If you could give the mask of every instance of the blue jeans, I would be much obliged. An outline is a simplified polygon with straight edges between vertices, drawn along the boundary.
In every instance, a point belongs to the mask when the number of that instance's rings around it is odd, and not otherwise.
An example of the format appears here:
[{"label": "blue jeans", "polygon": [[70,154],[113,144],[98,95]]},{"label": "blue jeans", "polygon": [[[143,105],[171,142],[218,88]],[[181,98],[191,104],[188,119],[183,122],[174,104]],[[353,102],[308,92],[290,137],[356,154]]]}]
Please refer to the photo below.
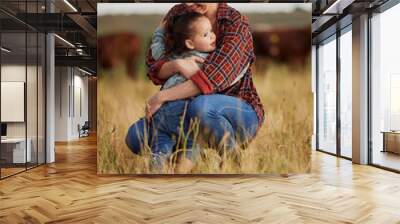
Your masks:
[{"label": "blue jeans", "polygon": [[216,94],[211,95],[202,95],[198,96],[190,102],[187,113],[187,119],[198,119],[200,122],[200,128],[202,136],[202,139],[207,140],[208,145],[213,148],[222,149],[233,150],[236,148],[245,146],[248,143],[255,137],[258,127],[259,121],[256,113],[252,106],[239,98],[226,95]]},{"label": "blue jeans", "polygon": [[[154,116],[150,124],[143,118],[133,124],[129,129],[126,138],[126,143],[133,153],[140,154],[146,141],[150,147],[154,156],[164,158],[170,155],[177,143],[176,138],[180,133],[179,117],[183,114],[185,102],[189,102],[184,122],[184,132],[188,134],[189,121],[197,118],[200,122],[201,139],[207,139],[206,143],[211,147],[216,148],[223,148],[231,150],[244,145],[250,141],[255,135],[258,127],[258,117],[252,106],[239,98],[225,95],[215,94],[213,95],[202,95],[198,96],[192,100],[184,100],[174,101],[164,104]],[[189,137],[187,140],[186,148],[190,152],[194,145],[193,138]],[[188,153],[187,157],[192,158],[194,154]]]},{"label": "blue jeans", "polygon": [[125,141],[129,148],[136,154],[140,154],[141,150],[143,149],[146,142],[151,149],[152,157],[152,165],[160,167],[171,154],[178,143],[178,139],[181,138],[179,145],[179,147],[188,149],[192,148],[193,143],[190,138],[186,138],[187,141],[184,141],[186,136],[183,136],[180,132],[182,125],[180,123],[186,107],[188,100],[178,100],[165,103],[153,116],[150,122],[147,122],[145,118],[142,118],[131,126],[128,131]]}]

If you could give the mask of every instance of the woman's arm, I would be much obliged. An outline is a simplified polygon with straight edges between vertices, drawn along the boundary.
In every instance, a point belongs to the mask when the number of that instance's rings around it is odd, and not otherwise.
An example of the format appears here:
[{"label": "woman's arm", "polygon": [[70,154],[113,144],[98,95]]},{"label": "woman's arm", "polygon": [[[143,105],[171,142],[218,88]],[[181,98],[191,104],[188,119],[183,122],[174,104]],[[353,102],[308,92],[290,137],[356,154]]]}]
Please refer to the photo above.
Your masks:
[{"label": "woman's arm", "polygon": [[204,59],[198,56],[189,56],[191,57],[182,58],[169,61],[163,64],[160,70],[159,71],[158,77],[163,79],[167,79],[168,78],[173,74],[180,73],[180,74],[188,79],[196,72],[200,69],[197,63],[204,63]]},{"label": "woman's arm", "polygon": [[197,85],[195,84],[190,80],[187,81],[171,88],[160,91],[154,95],[147,101],[146,112],[146,118],[149,118],[148,119],[161,107],[163,103],[176,100],[188,98],[190,97],[199,95],[201,92]]},{"label": "woman's arm", "polygon": [[176,101],[174,100],[184,99],[199,95],[201,92],[199,88],[190,80],[188,80],[183,83],[175,86],[171,88],[163,90],[158,93],[160,96],[161,102]]}]

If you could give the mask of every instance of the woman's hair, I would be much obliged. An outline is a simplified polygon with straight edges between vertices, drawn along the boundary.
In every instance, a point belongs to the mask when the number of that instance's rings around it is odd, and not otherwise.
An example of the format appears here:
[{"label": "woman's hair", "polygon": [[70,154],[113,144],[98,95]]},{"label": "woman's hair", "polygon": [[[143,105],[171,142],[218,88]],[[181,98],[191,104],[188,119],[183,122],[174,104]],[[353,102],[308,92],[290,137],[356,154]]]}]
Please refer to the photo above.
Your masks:
[{"label": "woman's hair", "polygon": [[165,41],[166,49],[166,55],[176,54],[180,54],[190,49],[186,48],[185,40],[189,39],[193,32],[193,28],[192,24],[198,19],[205,16],[197,12],[188,12],[176,16],[172,16],[167,20],[166,27],[166,43]]}]

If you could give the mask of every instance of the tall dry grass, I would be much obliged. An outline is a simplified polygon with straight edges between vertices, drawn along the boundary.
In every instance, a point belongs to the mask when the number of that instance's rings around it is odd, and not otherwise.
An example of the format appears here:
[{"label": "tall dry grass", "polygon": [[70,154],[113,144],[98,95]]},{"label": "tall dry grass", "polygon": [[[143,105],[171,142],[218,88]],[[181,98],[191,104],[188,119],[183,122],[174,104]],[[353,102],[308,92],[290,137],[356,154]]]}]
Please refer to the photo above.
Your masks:
[{"label": "tall dry grass", "polygon": [[[204,174],[209,173],[215,174],[226,173],[244,173],[253,174],[274,173],[283,174],[308,172],[310,168],[310,162],[312,126],[312,102],[310,68],[291,68],[287,66],[270,64],[267,70],[253,72],[256,87],[266,111],[266,120],[253,142],[247,148],[221,158],[215,149],[205,148],[198,159],[192,173]],[[134,155],[125,144],[125,136],[129,126],[144,115],[144,104],[146,99],[159,89],[147,80],[131,80],[124,75],[124,71],[118,69],[111,72],[103,72],[99,75],[98,86],[98,173],[107,174],[142,174],[157,173],[149,165],[149,152],[142,156]],[[261,61],[257,63],[267,63]]]}]

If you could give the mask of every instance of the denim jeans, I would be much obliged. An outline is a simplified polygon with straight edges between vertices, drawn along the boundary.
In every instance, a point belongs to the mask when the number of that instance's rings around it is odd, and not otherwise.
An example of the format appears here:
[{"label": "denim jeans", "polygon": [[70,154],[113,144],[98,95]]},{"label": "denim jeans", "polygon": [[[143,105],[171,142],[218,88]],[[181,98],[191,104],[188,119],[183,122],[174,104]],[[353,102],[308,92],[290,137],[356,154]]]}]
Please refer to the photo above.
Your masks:
[{"label": "denim jeans", "polygon": [[243,147],[255,137],[258,127],[259,121],[256,113],[252,106],[243,100],[232,96],[217,94],[211,95],[201,95],[193,99],[188,106],[187,117],[186,119],[198,119],[200,122],[200,127],[202,139],[212,148],[233,150],[239,147]]},{"label": "denim jeans", "polygon": [[[150,124],[143,118],[131,125],[126,136],[126,143],[133,153],[140,154],[146,140],[152,151],[154,163],[160,163],[172,153],[177,144],[176,139],[179,135],[180,131],[180,116],[184,113],[186,102],[189,102],[184,122],[184,132],[188,134],[189,121],[197,118],[200,122],[200,137],[207,140],[203,142],[214,148],[223,148],[231,150],[244,145],[248,142],[255,136],[258,126],[258,118],[252,106],[239,98],[225,95],[215,94],[213,95],[200,95],[191,100],[184,100],[172,101],[164,104],[154,116]],[[187,138],[186,149],[188,149],[187,158],[191,159],[199,153],[194,148],[195,144],[192,137]]]},{"label": "denim jeans", "polygon": [[[145,140],[151,149],[152,159],[152,166],[162,166],[166,159],[173,153],[173,149],[177,146],[177,140],[184,137],[180,131],[182,125],[180,123],[186,107],[188,100],[178,100],[165,103],[154,115],[148,123],[145,118],[142,118],[131,126],[126,137],[126,143],[131,150],[136,154],[139,154],[144,147]],[[191,139],[187,139],[186,145],[181,144],[178,146],[185,148],[192,148],[192,143]]]}]

